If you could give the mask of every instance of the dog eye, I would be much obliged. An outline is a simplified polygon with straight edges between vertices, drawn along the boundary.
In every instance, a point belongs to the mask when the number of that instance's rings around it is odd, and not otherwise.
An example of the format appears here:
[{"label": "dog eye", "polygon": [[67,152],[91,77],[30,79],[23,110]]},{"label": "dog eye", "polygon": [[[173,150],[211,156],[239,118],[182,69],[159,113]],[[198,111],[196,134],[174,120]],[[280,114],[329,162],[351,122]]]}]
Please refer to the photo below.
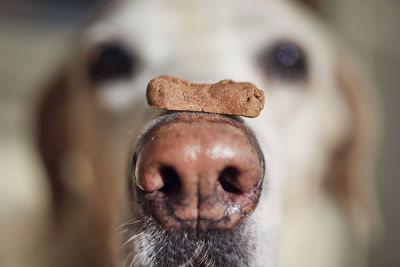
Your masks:
[{"label": "dog eye", "polygon": [[291,43],[283,43],[283,42],[274,45],[262,53],[260,57],[260,64],[263,69],[268,76],[286,81],[294,81],[306,78],[307,74],[307,64],[305,56],[301,48]]},{"label": "dog eye", "polygon": [[130,53],[118,44],[106,44],[101,46],[94,50],[93,54],[89,62],[88,69],[88,75],[91,82],[95,84],[101,82],[114,80],[128,77],[134,74],[138,67],[138,60],[136,56]]}]

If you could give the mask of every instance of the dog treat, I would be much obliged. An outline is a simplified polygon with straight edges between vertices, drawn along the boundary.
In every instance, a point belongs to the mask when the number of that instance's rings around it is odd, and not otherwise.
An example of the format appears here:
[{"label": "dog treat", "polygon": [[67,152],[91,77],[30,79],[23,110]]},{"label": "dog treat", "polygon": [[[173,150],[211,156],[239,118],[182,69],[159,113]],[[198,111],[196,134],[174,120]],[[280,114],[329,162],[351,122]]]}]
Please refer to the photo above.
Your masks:
[{"label": "dog treat", "polygon": [[152,80],[148,84],[146,96],[148,104],[155,108],[171,110],[190,111],[198,111],[234,115],[249,117],[257,117],[263,108],[264,104],[264,93],[251,83],[245,82],[235,82],[231,80],[223,80],[214,84],[197,84],[184,80],[169,76],[162,76]]}]

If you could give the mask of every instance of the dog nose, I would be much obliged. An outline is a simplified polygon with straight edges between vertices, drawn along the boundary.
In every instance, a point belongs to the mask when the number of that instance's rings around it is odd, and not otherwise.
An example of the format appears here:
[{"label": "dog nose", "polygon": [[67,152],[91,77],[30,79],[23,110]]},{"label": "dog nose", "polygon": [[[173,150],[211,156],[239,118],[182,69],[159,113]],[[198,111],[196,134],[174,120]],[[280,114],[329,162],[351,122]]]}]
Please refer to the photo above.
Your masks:
[{"label": "dog nose", "polygon": [[148,131],[137,154],[135,166],[135,173],[136,183],[144,210],[148,212],[165,228],[184,229],[196,229],[198,233],[204,232],[212,229],[231,229],[255,209],[260,194],[264,169],[264,161],[256,139],[249,129],[241,122],[229,117],[204,113],[181,113],[172,115]]}]

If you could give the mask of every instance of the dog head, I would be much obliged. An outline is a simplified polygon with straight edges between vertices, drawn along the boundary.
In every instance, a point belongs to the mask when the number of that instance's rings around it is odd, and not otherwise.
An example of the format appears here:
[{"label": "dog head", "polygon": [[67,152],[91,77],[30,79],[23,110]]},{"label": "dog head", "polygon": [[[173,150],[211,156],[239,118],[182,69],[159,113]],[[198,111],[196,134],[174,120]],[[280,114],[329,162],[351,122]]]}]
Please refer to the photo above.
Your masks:
[{"label": "dog head", "polygon": [[[78,46],[65,71],[55,83],[42,104],[39,132],[40,147],[51,182],[56,210],[55,219],[68,226],[75,219],[75,232],[85,232],[76,239],[88,244],[89,251],[105,251],[97,261],[110,264],[107,251],[112,250],[104,241],[110,238],[120,210],[130,210],[124,214],[130,217],[123,235],[126,264],[155,266],[162,263],[173,265],[192,264],[245,266],[249,265],[274,266],[278,259],[281,242],[287,258],[298,260],[302,249],[294,247],[296,242],[316,247],[323,260],[331,254],[341,258],[341,251],[319,245],[327,243],[341,245],[347,232],[343,228],[347,221],[352,222],[360,237],[366,238],[370,230],[373,198],[368,177],[375,129],[373,105],[366,87],[354,67],[350,67],[327,29],[307,11],[293,3],[272,0],[268,1],[200,1],[195,3],[182,1],[122,1],[110,4],[82,34]],[[228,229],[218,229],[203,237],[191,237],[186,230],[169,229],[164,220],[145,211],[140,195],[143,190],[135,181],[136,159],[142,147],[136,148],[138,137],[145,142],[149,132],[162,128],[166,120],[179,120],[187,115],[166,114],[159,120],[160,112],[150,109],[145,102],[145,89],[149,80],[164,73],[199,82],[215,82],[226,78],[254,83],[264,90],[266,101],[265,109],[258,118],[239,120],[224,117],[217,120],[228,120],[244,131],[251,129],[258,141],[254,147],[262,152],[264,177],[257,207]],[[332,231],[327,234],[324,226],[333,219],[344,223],[331,223]],[[60,238],[74,238],[69,232]]]}]

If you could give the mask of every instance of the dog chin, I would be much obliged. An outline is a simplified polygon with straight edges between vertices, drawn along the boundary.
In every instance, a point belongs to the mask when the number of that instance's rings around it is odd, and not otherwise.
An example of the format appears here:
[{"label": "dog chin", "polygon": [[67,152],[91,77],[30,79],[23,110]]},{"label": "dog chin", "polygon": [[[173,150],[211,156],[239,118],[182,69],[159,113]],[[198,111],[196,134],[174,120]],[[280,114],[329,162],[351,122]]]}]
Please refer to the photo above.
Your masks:
[{"label": "dog chin", "polygon": [[170,230],[162,228],[153,218],[147,216],[136,223],[139,227],[127,235],[127,250],[125,266],[251,266],[255,249],[251,228],[252,223],[249,217],[234,228],[235,229],[209,231],[205,236],[200,238],[194,234],[191,230]]}]

